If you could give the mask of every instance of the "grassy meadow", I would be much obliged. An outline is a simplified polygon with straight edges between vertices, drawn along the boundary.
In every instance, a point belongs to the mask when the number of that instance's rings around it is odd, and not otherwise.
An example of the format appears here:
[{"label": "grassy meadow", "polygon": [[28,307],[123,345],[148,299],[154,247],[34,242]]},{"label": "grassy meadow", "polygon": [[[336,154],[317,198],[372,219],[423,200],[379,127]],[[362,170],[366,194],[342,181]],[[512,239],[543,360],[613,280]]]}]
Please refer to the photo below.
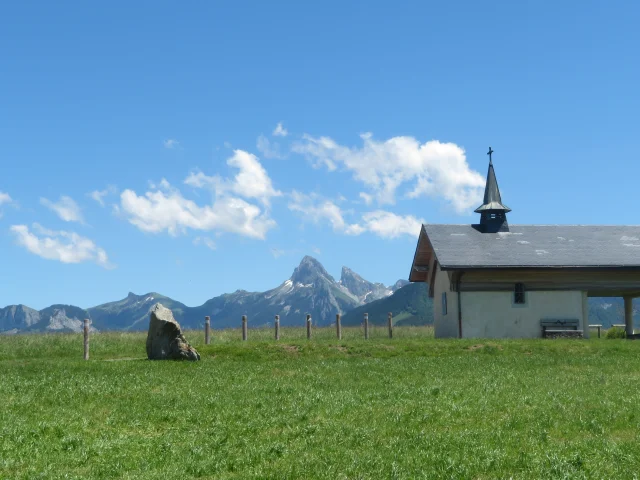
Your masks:
[{"label": "grassy meadow", "polygon": [[272,330],[249,330],[249,341],[241,342],[239,330],[212,331],[212,345],[204,346],[202,332],[185,332],[202,356],[202,362],[146,361],[144,333],[103,333],[91,335],[91,360],[82,361],[82,334],[0,336],[0,479],[351,479],[636,478],[640,469],[640,342],[621,340],[433,340],[430,327],[397,327],[394,339],[387,339],[384,327],[374,327],[369,341],[362,340],[361,328],[344,328],[344,340],[336,341],[334,329],[316,329],[312,341],[306,341],[304,328],[283,328],[280,342],[273,341]]}]

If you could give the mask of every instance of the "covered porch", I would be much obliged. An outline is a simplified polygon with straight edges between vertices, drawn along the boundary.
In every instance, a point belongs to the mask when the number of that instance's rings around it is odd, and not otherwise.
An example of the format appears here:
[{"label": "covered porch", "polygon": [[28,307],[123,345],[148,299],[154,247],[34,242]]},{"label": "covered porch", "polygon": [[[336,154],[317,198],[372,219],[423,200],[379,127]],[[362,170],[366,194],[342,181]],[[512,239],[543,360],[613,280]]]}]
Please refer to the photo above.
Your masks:
[{"label": "covered porch", "polygon": [[600,297],[623,298],[624,306],[624,321],[625,331],[628,337],[634,335],[633,312],[633,299],[640,297],[640,290],[636,289],[614,287],[608,288],[604,287],[600,287],[593,290],[589,290],[587,293],[588,297]]}]

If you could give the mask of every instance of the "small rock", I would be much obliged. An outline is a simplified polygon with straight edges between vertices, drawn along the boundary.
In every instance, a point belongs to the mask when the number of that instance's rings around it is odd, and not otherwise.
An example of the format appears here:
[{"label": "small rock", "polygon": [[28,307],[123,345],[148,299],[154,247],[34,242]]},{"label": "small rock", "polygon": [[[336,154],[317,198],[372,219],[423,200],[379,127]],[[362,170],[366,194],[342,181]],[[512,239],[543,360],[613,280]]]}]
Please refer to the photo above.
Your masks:
[{"label": "small rock", "polygon": [[190,345],[182,334],[180,326],[173,316],[171,310],[158,303],[151,309],[149,328],[146,345],[147,354],[149,360],[174,359],[181,359],[195,361],[200,360],[200,356],[196,350]]}]

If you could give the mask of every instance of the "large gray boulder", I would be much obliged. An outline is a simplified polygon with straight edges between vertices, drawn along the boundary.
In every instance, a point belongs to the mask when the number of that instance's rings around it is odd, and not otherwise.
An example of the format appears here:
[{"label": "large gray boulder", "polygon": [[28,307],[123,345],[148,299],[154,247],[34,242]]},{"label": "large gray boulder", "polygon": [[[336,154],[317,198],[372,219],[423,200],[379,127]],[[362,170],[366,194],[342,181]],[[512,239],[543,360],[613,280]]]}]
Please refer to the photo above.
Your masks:
[{"label": "large gray boulder", "polygon": [[200,360],[200,356],[196,350],[190,345],[182,334],[180,326],[173,316],[171,310],[158,303],[151,310],[149,327],[146,345],[148,359],[153,360],[169,359]]}]

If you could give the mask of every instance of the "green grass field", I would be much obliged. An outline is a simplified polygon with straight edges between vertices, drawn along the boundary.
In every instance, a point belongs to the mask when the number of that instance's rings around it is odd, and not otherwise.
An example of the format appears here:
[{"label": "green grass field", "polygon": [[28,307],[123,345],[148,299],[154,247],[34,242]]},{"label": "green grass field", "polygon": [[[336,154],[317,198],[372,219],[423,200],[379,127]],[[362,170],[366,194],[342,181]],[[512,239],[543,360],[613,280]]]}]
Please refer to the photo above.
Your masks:
[{"label": "green grass field", "polygon": [[281,342],[271,340],[272,331],[249,330],[249,342],[241,343],[239,330],[214,331],[212,345],[204,346],[201,331],[185,334],[202,355],[202,362],[146,361],[144,334],[101,333],[91,336],[91,360],[82,361],[82,335],[28,335],[0,338],[0,478],[5,479],[163,479],[333,479],[450,478],[473,479],[514,478],[636,478],[640,469],[640,343],[621,339],[500,341],[434,340],[428,327],[399,327],[393,340],[385,338],[385,329],[377,327],[369,341],[363,341],[359,328],[345,329],[345,340],[336,341],[333,328],[317,330],[309,343],[302,329],[283,329]]}]

